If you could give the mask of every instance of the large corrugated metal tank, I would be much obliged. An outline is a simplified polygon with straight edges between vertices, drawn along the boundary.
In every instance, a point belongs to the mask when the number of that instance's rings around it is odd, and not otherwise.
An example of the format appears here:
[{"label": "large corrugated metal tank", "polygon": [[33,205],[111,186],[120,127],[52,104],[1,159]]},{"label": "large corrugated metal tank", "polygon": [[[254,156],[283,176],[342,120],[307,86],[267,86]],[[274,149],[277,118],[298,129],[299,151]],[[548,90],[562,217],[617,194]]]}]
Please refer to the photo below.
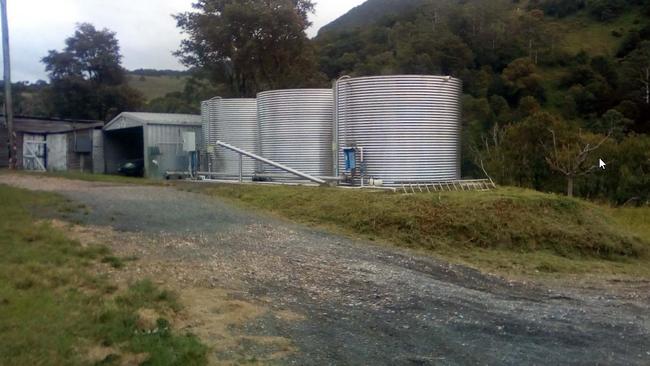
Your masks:
[{"label": "large corrugated metal tank", "polygon": [[[259,154],[259,143],[257,115],[257,99],[225,99],[215,98],[210,100],[209,117],[210,144],[215,146],[217,141],[225,142],[252,153]],[[215,147],[215,152],[212,161],[212,171],[218,174],[230,177],[237,177],[239,173],[239,161],[240,155],[236,153],[221,147]],[[257,162],[247,157],[243,157],[243,177],[252,177],[256,170]]]},{"label": "large corrugated metal tank", "polygon": [[210,121],[209,115],[210,109],[210,101],[203,101],[201,104],[201,115],[202,131],[203,139],[201,142],[201,149],[205,152],[210,144],[210,135],[209,131]]},{"label": "large corrugated metal tank", "polygon": [[[333,138],[333,89],[295,89],[271,91],[258,94],[258,116],[260,128],[261,152],[264,157],[311,175],[320,176],[331,176],[333,172],[332,142]],[[266,165],[263,170],[267,173],[287,174],[281,170]]]},{"label": "large corrugated metal tank", "polygon": [[357,161],[360,161],[360,151],[362,147],[366,169],[365,177],[383,180],[384,185],[395,186],[405,183],[444,181],[460,179],[460,147],[462,82],[455,78],[439,76],[423,76],[409,75],[351,78],[345,78],[338,81],[335,88],[337,136],[338,142],[337,164],[340,175],[345,172],[343,149],[349,147],[357,147]]}]

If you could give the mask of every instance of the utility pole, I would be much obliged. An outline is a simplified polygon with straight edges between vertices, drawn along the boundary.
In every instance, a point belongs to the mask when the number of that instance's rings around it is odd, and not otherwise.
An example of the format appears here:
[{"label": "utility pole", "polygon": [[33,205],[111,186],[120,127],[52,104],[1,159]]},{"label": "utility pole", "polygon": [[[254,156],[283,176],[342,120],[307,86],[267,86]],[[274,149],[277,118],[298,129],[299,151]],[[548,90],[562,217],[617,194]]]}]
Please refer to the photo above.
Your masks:
[{"label": "utility pole", "polygon": [[9,165],[10,169],[16,169],[15,139],[13,122],[13,108],[12,95],[11,72],[9,41],[9,33],[7,9],[7,0],[0,0],[2,23],[2,42],[3,50],[4,72],[5,104],[5,116],[9,138]]}]

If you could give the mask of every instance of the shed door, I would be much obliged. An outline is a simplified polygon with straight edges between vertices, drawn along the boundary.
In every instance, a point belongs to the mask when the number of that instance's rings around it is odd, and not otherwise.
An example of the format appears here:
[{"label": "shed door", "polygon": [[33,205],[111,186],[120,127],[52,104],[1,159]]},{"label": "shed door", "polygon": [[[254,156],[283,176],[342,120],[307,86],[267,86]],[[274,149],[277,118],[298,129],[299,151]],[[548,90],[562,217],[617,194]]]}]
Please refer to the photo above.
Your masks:
[{"label": "shed door", "polygon": [[54,135],[47,135],[47,156],[48,162],[47,169],[50,171],[67,171],[67,166],[68,140],[66,134],[58,134]]},{"label": "shed door", "polygon": [[23,169],[33,171],[46,171],[47,164],[46,163],[46,145],[45,136],[40,135],[23,134]]}]

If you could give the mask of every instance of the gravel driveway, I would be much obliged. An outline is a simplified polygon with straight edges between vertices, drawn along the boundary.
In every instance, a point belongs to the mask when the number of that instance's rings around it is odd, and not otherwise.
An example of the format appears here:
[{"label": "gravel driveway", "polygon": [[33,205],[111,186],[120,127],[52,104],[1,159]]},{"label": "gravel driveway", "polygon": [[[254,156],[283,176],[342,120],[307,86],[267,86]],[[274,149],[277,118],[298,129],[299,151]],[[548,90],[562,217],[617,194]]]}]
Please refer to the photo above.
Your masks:
[{"label": "gravel driveway", "polygon": [[273,308],[286,309],[301,316],[299,321],[283,322],[274,317],[263,317],[247,324],[245,330],[251,334],[287,337],[299,351],[279,362],[284,364],[313,365],[650,365],[650,307],[648,282],[641,281],[628,292],[615,293],[593,289],[561,288],[510,282],[397,249],[388,248],[297,225],[268,215],[243,209],[221,200],[169,188],[93,183],[0,174],[0,182],[26,188],[58,192],[88,207],[90,211],[77,217],[86,224],[113,227],[116,231],[139,236],[142,254],[189,270],[183,276],[199,276],[213,285],[238,291],[243,298],[253,301],[264,299]]}]

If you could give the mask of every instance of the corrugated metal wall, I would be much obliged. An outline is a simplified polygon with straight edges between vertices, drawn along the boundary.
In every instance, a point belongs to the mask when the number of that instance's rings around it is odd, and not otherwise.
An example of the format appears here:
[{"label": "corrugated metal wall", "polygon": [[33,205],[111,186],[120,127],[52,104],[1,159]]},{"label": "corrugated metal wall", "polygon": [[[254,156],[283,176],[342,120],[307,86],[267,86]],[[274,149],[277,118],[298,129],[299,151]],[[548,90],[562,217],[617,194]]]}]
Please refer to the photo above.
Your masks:
[{"label": "corrugated metal wall", "polygon": [[68,151],[67,158],[68,159],[67,166],[67,170],[73,172],[80,172],[91,173],[93,170],[93,156],[89,153],[81,153],[75,152],[75,138],[87,138],[92,139],[92,130],[86,130],[73,132],[67,134]]},{"label": "corrugated metal wall", "polygon": [[104,174],[106,170],[105,168],[104,145],[104,138],[103,131],[99,130],[93,130],[92,137],[92,172],[95,174]]},{"label": "corrugated metal wall", "polygon": [[460,179],[460,147],[462,82],[454,78],[435,76],[400,75],[343,79],[337,83],[336,92],[339,152],[338,162],[340,172],[346,171],[342,148],[357,148],[357,154],[363,147],[366,170],[365,176],[382,179],[386,185],[399,185],[403,182],[425,182],[444,181]]},{"label": "corrugated metal wall", "polygon": [[183,172],[188,171],[189,163],[189,154],[183,151],[183,145],[182,132],[196,132],[196,141],[201,141],[202,137],[201,132],[201,127],[150,124],[145,127],[144,135],[145,147],[147,160],[145,164],[146,175],[151,178],[164,178],[164,174],[168,171]]},{"label": "corrugated metal wall", "polygon": [[[261,139],[260,143],[262,155],[266,158],[312,175],[321,176],[331,176],[333,172],[332,150],[333,136],[333,94],[332,89],[294,89],[263,92],[258,94],[258,115]],[[282,170],[270,167],[264,167],[264,171],[268,173],[287,174]]]}]

